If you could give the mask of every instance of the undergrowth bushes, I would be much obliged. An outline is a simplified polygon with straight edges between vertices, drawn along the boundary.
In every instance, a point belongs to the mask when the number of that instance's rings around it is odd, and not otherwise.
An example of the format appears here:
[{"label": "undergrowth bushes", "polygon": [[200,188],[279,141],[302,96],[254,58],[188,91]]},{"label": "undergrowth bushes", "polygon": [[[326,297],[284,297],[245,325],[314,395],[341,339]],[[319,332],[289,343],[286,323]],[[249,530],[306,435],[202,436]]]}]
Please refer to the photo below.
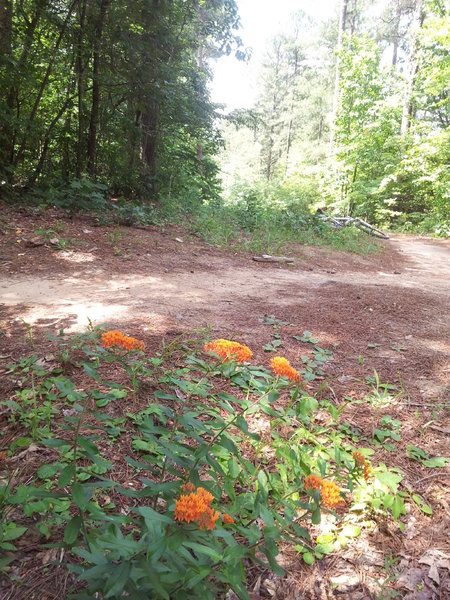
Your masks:
[{"label": "undergrowth bushes", "polygon": [[230,249],[273,254],[286,252],[291,242],[329,247],[364,254],[382,248],[370,236],[352,228],[348,228],[336,231],[319,219],[312,210],[320,201],[319,187],[317,180],[300,178],[286,181],[282,183],[262,184],[257,182],[253,184],[243,183],[234,185],[230,191],[229,198],[219,203],[206,203],[191,215],[189,223],[192,230],[211,244]]}]

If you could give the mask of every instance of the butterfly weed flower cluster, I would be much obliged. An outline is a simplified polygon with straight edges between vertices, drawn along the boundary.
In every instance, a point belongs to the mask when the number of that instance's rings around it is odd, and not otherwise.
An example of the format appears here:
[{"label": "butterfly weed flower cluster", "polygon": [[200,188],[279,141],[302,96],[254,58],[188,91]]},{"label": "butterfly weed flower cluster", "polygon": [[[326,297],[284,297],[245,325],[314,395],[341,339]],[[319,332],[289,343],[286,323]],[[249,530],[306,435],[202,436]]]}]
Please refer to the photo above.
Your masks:
[{"label": "butterfly weed flower cluster", "polygon": [[319,476],[312,474],[305,478],[304,486],[306,491],[313,490],[319,490],[322,504],[325,508],[332,509],[338,506],[342,501],[339,486],[333,482],[324,480]]},{"label": "butterfly weed flower cluster", "polygon": [[176,501],[176,507],[174,517],[176,521],[189,523],[193,522],[197,522],[199,529],[212,530],[215,528],[216,522],[219,518],[219,513],[212,508],[211,504],[214,498],[212,494],[202,487],[198,487],[195,492],[193,484],[188,484],[183,488],[191,493],[181,495]]},{"label": "butterfly weed flower cluster", "polygon": [[362,472],[363,477],[367,482],[372,476],[372,470],[369,463],[361,452],[357,451],[353,451],[353,456],[355,463],[355,467],[356,471]]},{"label": "butterfly weed flower cluster", "polygon": [[273,370],[278,376],[285,377],[294,382],[299,383],[303,380],[299,372],[292,367],[287,359],[283,357],[277,356],[271,359],[271,366]]},{"label": "butterfly weed flower cluster", "polygon": [[102,346],[106,349],[117,347],[122,348],[128,351],[136,350],[145,351],[145,344],[144,342],[133,337],[124,335],[121,331],[109,331],[102,334]]},{"label": "butterfly weed flower cluster", "polygon": [[[213,342],[204,344],[204,352],[208,353],[212,352],[224,360],[234,360],[239,363],[247,362],[252,359],[253,354],[250,348],[237,342],[224,339],[218,339]],[[283,357],[277,356],[271,359],[271,366],[276,375],[280,377],[285,377],[295,383],[302,383],[302,377],[300,373],[290,365],[289,361]]]},{"label": "butterfly weed flower cluster", "polygon": [[249,347],[241,344],[237,342],[224,339],[218,339],[213,342],[205,344],[204,349],[206,353],[212,352],[224,360],[234,360],[239,363],[243,363],[248,361],[252,358],[253,354]]}]

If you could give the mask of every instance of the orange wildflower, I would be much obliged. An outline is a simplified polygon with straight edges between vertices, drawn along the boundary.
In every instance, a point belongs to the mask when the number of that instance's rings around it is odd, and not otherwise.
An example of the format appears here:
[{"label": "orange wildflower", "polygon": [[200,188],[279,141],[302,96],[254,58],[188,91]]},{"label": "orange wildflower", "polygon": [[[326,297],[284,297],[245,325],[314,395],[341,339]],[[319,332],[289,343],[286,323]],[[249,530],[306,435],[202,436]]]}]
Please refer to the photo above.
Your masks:
[{"label": "orange wildflower", "polygon": [[372,471],[370,465],[366,462],[365,462],[363,470],[363,476],[366,481],[372,477]]},{"label": "orange wildflower", "polygon": [[233,524],[234,522],[234,518],[229,515],[225,513],[223,516],[223,520],[224,524]]},{"label": "orange wildflower", "polygon": [[145,348],[145,343],[133,337],[127,336],[123,334],[119,331],[108,331],[102,335],[102,344],[104,348],[117,347],[121,347],[128,351],[134,350],[134,349],[143,351]]},{"label": "orange wildflower", "polygon": [[304,486],[306,490],[311,489],[318,490],[322,489],[323,481],[319,476],[312,474],[305,478]]},{"label": "orange wildflower", "polygon": [[353,453],[353,457],[355,461],[356,466],[359,467],[363,467],[365,464],[366,463],[365,458],[362,453],[358,451],[354,451]]},{"label": "orange wildflower", "polygon": [[204,502],[206,506],[210,505],[214,498],[212,494],[200,486],[198,489],[197,487],[197,496]]},{"label": "orange wildflower", "polygon": [[181,495],[176,502],[176,507],[174,516],[175,520],[189,522],[197,521],[200,529],[213,530],[220,515],[210,505],[213,499],[213,495],[203,488],[199,487],[196,493],[192,492],[188,495]]},{"label": "orange wildflower", "polygon": [[297,382],[301,382],[302,378],[299,372],[292,367],[289,362],[286,358],[277,356],[271,359],[271,366],[273,370],[277,375],[281,376],[286,377],[292,381]]},{"label": "orange wildflower", "polygon": [[363,455],[359,451],[353,452],[353,457],[355,461],[355,466],[358,471],[362,469],[363,476],[366,481],[372,477],[372,471],[370,465]]},{"label": "orange wildflower", "polygon": [[198,522],[199,529],[214,530],[216,522],[220,516],[218,512],[213,510],[211,507],[207,507],[204,512],[200,516]]},{"label": "orange wildflower", "polygon": [[185,492],[194,492],[195,490],[195,486],[192,482],[188,482],[180,487]]},{"label": "orange wildflower", "polygon": [[335,483],[327,481],[323,481],[321,490],[322,504],[327,508],[331,509],[338,505],[341,501],[340,490],[338,486]]},{"label": "orange wildflower", "polygon": [[204,352],[212,352],[224,360],[235,360],[238,362],[244,362],[249,360],[252,358],[253,354],[249,347],[236,342],[224,339],[218,339],[215,341],[210,343],[206,343],[204,347]]}]

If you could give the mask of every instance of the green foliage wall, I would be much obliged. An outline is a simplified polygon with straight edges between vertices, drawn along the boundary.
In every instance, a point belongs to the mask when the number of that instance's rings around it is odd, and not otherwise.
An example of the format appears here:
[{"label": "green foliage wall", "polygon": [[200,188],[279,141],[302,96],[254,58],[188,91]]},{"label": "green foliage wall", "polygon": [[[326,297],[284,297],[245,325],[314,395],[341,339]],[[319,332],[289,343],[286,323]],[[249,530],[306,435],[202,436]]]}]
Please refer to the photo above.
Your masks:
[{"label": "green foliage wall", "polygon": [[[341,49],[337,51],[337,18],[321,24],[312,22],[304,13],[298,13],[284,33],[275,36],[260,70],[260,96],[253,109],[233,112],[223,130],[227,146],[221,157],[226,192],[233,202],[239,202],[241,188],[250,185],[261,200],[265,199],[274,207],[282,200],[284,188],[303,190],[315,188],[316,194],[307,194],[311,213],[319,206],[328,207],[328,211],[363,217],[376,224],[446,234],[450,231],[449,219],[450,205],[449,195],[450,51],[449,16],[440,2],[396,1],[387,6],[375,1],[347,3]],[[265,195],[260,189],[265,186],[279,191]],[[337,110],[332,115],[333,93]],[[307,207],[302,199],[300,212]],[[333,92],[333,80],[339,83]]]},{"label": "green foliage wall", "polygon": [[209,2],[194,0],[132,0],[125,2],[106,0],[26,0],[20,3],[2,0],[0,15],[0,147],[0,171],[2,179],[17,186],[53,185],[87,176],[105,182],[114,193],[135,194],[170,194],[188,187],[199,197],[204,191],[204,180],[215,176],[210,157],[216,146],[216,136],[213,125],[214,113],[206,86],[210,73],[202,58],[238,49],[240,42],[234,33],[238,26],[237,8],[234,0],[216,0]]}]

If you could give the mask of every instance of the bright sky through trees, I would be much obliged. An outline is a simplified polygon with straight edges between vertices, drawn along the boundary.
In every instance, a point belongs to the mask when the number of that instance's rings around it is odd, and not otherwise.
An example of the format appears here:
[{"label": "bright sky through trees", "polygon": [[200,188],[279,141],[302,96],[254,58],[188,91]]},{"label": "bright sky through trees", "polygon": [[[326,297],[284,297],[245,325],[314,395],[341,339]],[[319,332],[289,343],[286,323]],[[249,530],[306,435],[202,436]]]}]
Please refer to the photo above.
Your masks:
[{"label": "bright sky through trees", "polygon": [[241,63],[233,56],[223,57],[213,65],[214,73],[214,81],[211,88],[213,102],[221,103],[226,105],[226,109],[231,110],[235,108],[250,107],[253,103],[256,93],[256,74],[258,65],[263,57],[268,41],[277,33],[287,28],[292,14],[297,11],[302,10],[317,20],[324,20],[330,18],[336,13],[338,0],[277,0],[238,0],[238,4],[242,27],[239,33],[245,46],[252,48],[252,57],[248,64]]}]

